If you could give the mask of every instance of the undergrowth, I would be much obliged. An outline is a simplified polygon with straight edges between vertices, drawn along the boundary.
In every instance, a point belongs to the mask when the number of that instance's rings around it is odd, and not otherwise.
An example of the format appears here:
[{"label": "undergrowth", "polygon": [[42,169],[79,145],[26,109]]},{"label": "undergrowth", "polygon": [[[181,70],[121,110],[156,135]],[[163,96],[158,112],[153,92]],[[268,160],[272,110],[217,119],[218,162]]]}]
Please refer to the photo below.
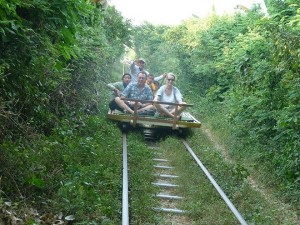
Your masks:
[{"label": "undergrowth", "polygon": [[152,209],[155,205],[155,199],[152,197],[155,192],[155,187],[151,183],[155,180],[153,169],[154,171],[153,162],[153,151],[151,151],[143,140],[144,138],[139,131],[137,132],[130,132],[128,135],[128,149],[129,181],[130,187],[129,185],[130,203],[129,201],[130,209],[130,224],[136,225],[143,224],[157,224],[157,220],[156,213]]},{"label": "undergrowth", "polygon": [[[201,114],[201,119],[204,125],[202,129],[206,129],[213,131],[213,135],[217,143],[209,143],[213,140],[206,142],[199,154],[210,155],[207,159],[215,172],[218,179],[225,186],[225,190],[228,189],[234,199],[243,202],[242,204],[246,211],[246,217],[254,222],[258,224],[297,224],[299,221],[299,205],[298,205],[300,193],[297,184],[289,185],[288,182],[278,175],[273,163],[272,157],[268,158],[266,154],[271,148],[275,149],[279,147],[269,142],[269,145],[262,145],[251,138],[243,135],[239,131],[239,127],[229,122],[231,116],[226,113],[226,108],[224,104],[211,104],[207,101],[203,101],[199,110]],[[210,150],[203,150],[210,145],[215,148],[213,152]],[[228,160],[229,167],[224,165],[224,160]],[[195,139],[191,139],[195,142],[195,146],[200,146]],[[197,137],[203,141],[202,135]],[[224,149],[216,149],[221,146]],[[226,180],[225,177],[232,177]],[[224,172],[229,174],[224,176]],[[233,180],[229,183],[228,184],[228,180]],[[274,220],[276,217],[278,221]]]},{"label": "undergrowth", "polygon": [[[207,136],[201,129],[193,133],[193,137],[188,139],[187,141],[196,154],[215,180],[219,185],[244,218],[250,224],[266,224],[270,225],[277,224],[298,224],[298,220],[295,212],[270,198],[252,186],[248,179],[251,174],[246,165],[237,160],[228,161],[224,159],[224,155]],[[163,144],[173,164],[177,168],[177,173],[180,177],[181,193],[187,198],[182,207],[190,211],[190,217],[194,224],[239,224],[239,223],[220,196],[199,167],[179,141],[173,138],[169,138]]]},{"label": "undergrowth", "polygon": [[[15,140],[5,140],[1,146],[0,168],[1,172],[0,189],[0,221],[6,224],[13,223],[17,221],[22,224],[57,223],[66,223],[72,221],[73,224],[121,224],[122,184],[122,140],[121,133],[115,124],[98,116],[78,117],[75,123],[67,119],[48,136],[36,136],[30,140],[19,139]],[[150,209],[153,204],[151,180],[153,180],[151,153],[142,140],[144,138],[138,133],[129,133],[128,138],[128,152],[129,170],[130,212],[131,224],[140,224],[144,222],[155,223],[156,218]]]}]

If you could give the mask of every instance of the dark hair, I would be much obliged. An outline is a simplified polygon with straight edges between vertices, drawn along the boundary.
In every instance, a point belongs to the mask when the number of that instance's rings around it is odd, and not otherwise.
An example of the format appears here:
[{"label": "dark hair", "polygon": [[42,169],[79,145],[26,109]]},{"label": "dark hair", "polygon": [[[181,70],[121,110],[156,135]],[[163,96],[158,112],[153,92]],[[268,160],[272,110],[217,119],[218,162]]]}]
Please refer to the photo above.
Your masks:
[{"label": "dark hair", "polygon": [[145,71],[141,71],[136,75],[138,76],[140,74],[144,74],[146,79],[147,79],[147,75],[148,76],[146,72]]},{"label": "dark hair", "polygon": [[148,74],[148,77],[154,77],[154,74]]},{"label": "dark hair", "polygon": [[130,78],[132,78],[131,74],[127,73],[124,73],[122,77],[122,81],[126,75],[130,76]]}]

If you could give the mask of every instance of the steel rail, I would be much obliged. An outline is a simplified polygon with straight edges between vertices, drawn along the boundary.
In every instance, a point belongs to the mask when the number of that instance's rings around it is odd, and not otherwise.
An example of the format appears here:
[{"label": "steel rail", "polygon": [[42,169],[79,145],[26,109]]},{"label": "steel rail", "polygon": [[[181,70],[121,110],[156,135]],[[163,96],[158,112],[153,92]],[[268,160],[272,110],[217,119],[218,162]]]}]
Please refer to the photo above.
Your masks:
[{"label": "steel rail", "polygon": [[208,178],[215,188],[219,193],[228,206],[231,210],[242,225],[247,225],[247,223],[242,216],[238,211],[233,204],[226,195],[205,167],[189,146],[187,142],[184,140],[182,140],[182,141],[186,148],[190,153],[194,159],[197,163]]},{"label": "steel rail", "polygon": [[128,194],[128,176],[127,157],[127,146],[126,137],[126,133],[123,132],[122,136],[123,140],[123,183],[122,202],[122,225],[129,225],[129,219]]}]

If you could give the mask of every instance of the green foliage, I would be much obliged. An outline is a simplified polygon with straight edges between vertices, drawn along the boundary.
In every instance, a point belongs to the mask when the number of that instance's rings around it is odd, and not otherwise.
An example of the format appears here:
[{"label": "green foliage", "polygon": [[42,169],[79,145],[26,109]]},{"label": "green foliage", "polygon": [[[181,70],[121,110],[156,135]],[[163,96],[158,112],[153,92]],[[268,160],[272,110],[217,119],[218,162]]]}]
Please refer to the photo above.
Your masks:
[{"label": "green foliage", "polygon": [[130,174],[129,178],[130,190],[130,200],[129,204],[130,206],[131,224],[155,224],[155,212],[148,209],[155,206],[154,201],[155,201],[152,194],[155,193],[155,187],[150,183],[154,181],[153,170],[153,161],[151,160],[154,156],[152,151],[141,141],[143,138],[140,133],[138,134],[132,134],[128,135],[128,162]]},{"label": "green foliage", "polygon": [[[12,1],[2,0],[0,4],[0,132],[1,153],[0,161],[1,181],[0,204],[7,200],[16,202],[13,209],[22,204],[75,216],[76,222],[83,224],[91,223],[112,224],[119,223],[121,165],[120,160],[119,143],[115,141],[116,127],[91,114],[106,112],[106,95],[102,91],[106,81],[110,81],[112,72],[126,45],[135,48],[137,56],[147,58],[147,69],[156,75],[169,71],[179,74],[179,85],[186,99],[190,99],[197,104],[193,110],[212,122],[222,134],[229,133],[237,140],[234,153],[240,157],[244,156],[256,168],[270,171],[268,184],[279,188],[291,204],[299,201],[299,179],[300,163],[299,159],[300,101],[299,56],[300,52],[299,39],[299,4],[293,1],[267,0],[270,17],[264,17],[257,8],[232,16],[214,16],[204,19],[191,19],[176,27],[154,26],[147,24],[134,28],[131,43],[129,30],[130,24],[112,7],[103,8],[98,4],[93,4],[88,1],[66,0],[44,0]],[[141,137],[133,135],[129,159],[132,166],[132,217],[135,224],[154,221],[153,214],[147,214],[147,206],[152,205],[150,184],[152,178],[149,174],[151,164],[147,159],[152,155],[140,141]],[[229,184],[218,172],[223,169],[213,161],[210,166],[215,166],[216,175],[228,189],[238,183],[237,189],[248,189],[243,183],[252,169],[241,163],[228,169],[233,183]],[[248,215],[257,223],[266,223],[267,219],[260,215],[260,207],[252,209],[253,215]],[[221,160],[217,153],[209,153],[206,157]],[[34,218],[29,218],[28,223],[34,223]],[[235,199],[242,198],[241,194],[236,194]],[[197,201],[196,206],[203,207]]]},{"label": "green foliage", "polygon": [[10,135],[14,136],[20,133],[26,134],[30,130],[42,131],[48,135],[52,128],[57,124],[61,116],[78,113],[94,113],[98,111],[100,82],[108,76],[111,70],[106,64],[112,63],[121,55],[124,43],[128,38],[129,34],[128,30],[129,24],[122,21],[120,14],[113,8],[109,7],[105,10],[97,8],[87,1],[42,1],[13,1],[0,3],[1,34],[0,83],[1,111],[5,115],[1,117],[1,128],[6,131],[3,136]]},{"label": "green foliage", "polygon": [[269,14],[276,17],[280,20],[285,18],[289,18],[297,14],[297,10],[299,9],[299,2],[292,0],[284,0],[286,1],[280,0],[265,0],[265,3],[268,9]]},{"label": "green foliage", "polygon": [[[299,56],[299,29],[298,22],[299,18],[298,3],[293,3],[289,1],[279,1],[285,6],[271,17],[265,17],[255,8],[246,13],[237,14],[232,17],[227,16],[219,17],[214,15],[205,19],[193,19],[167,31],[166,38],[173,48],[180,63],[179,66],[184,79],[184,89],[183,93],[197,103],[199,94],[207,99],[200,106],[201,113],[221,116],[231,124],[235,136],[246,146],[254,142],[253,155],[258,156],[265,166],[269,168],[281,183],[279,187],[288,191],[287,198],[299,198],[297,189],[299,189],[299,172],[300,167],[298,151],[299,147],[299,98],[299,68],[298,64]],[[244,172],[237,168],[242,176]],[[274,180],[274,184],[278,182]]]},{"label": "green foliage", "polygon": [[169,27],[165,26],[154,26],[150,24],[146,23],[135,28],[133,35],[134,47],[138,56],[145,58],[147,61],[147,70],[156,76],[160,75],[166,72],[172,72],[178,75],[178,67],[177,69],[178,61],[173,54],[173,48],[165,40],[165,34]]},{"label": "green foliage", "polygon": [[27,203],[33,207],[45,211],[56,213],[61,212],[65,215],[74,215],[77,221],[94,222],[111,221],[112,225],[118,223],[120,206],[122,158],[120,152],[120,142],[116,142],[115,133],[119,132],[114,124],[108,123],[105,120],[98,117],[90,117],[86,119],[81,119],[82,123],[78,126],[71,121],[66,120],[61,126],[56,128],[53,134],[49,137],[41,136],[40,139],[30,143],[25,140],[21,139],[17,141],[5,141],[1,147],[1,167],[2,181],[0,187],[7,200],[15,202],[21,197],[26,198]]},{"label": "green foliage", "polygon": [[[77,221],[91,221],[91,223],[118,224],[120,203],[117,197],[120,190],[120,159],[117,151],[119,145],[115,141],[116,128],[102,119],[91,117],[88,121],[86,116],[104,111],[104,107],[99,108],[99,103],[104,105],[105,95],[101,91],[113,68],[113,64],[123,51],[123,44],[129,38],[129,25],[113,7],[103,8],[86,1],[65,0],[61,1],[53,0],[49,1],[39,0],[19,1],[0,1],[0,107],[1,179],[0,188],[2,197],[19,205],[18,210],[22,211],[27,204],[33,207],[45,211],[61,212],[65,215],[74,215]],[[34,223],[36,218],[29,218],[28,223]]]},{"label": "green foliage", "polygon": [[[275,166],[277,175],[288,182],[297,183],[299,167],[299,162],[293,159],[297,154],[299,135],[298,113],[300,109],[296,106],[295,102],[299,101],[299,96],[295,91],[299,86],[298,72],[296,64],[299,47],[298,39],[296,34],[291,27],[283,28],[277,25],[274,33],[275,20],[270,23],[260,23],[259,33],[259,39],[251,37],[251,49],[247,49],[248,53],[248,65],[241,71],[243,75],[234,79],[237,83],[232,90],[232,97],[238,98],[227,98],[231,103],[230,110],[236,124],[242,125],[242,129],[248,137],[264,145],[272,146],[271,151],[265,152],[265,158],[269,158]],[[244,43],[246,39],[244,38],[238,42],[242,44],[235,49],[243,49]],[[233,49],[234,56],[238,51]],[[286,118],[286,123],[281,119]],[[256,41],[258,45],[253,45]]]}]

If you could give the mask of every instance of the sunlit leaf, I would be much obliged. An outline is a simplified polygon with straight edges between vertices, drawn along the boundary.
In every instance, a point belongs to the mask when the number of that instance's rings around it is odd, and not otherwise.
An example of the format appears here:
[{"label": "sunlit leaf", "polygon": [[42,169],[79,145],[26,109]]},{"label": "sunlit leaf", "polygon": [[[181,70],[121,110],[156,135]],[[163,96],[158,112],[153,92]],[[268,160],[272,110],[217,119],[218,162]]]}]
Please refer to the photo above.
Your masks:
[{"label": "sunlit leaf", "polygon": [[69,215],[65,217],[65,220],[70,221],[75,220],[75,216],[73,215]]}]

